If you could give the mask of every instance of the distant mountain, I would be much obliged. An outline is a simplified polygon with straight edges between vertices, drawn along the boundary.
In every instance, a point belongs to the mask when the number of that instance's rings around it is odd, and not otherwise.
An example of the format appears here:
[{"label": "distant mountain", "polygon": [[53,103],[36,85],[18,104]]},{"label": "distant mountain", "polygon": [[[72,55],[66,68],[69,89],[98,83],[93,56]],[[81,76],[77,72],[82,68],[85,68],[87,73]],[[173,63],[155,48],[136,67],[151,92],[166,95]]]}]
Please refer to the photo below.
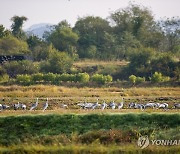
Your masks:
[{"label": "distant mountain", "polygon": [[28,34],[26,35],[35,35],[40,38],[42,38],[45,31],[51,31],[53,28],[53,24],[45,23],[39,23],[41,24],[37,24],[33,25],[24,31]]}]

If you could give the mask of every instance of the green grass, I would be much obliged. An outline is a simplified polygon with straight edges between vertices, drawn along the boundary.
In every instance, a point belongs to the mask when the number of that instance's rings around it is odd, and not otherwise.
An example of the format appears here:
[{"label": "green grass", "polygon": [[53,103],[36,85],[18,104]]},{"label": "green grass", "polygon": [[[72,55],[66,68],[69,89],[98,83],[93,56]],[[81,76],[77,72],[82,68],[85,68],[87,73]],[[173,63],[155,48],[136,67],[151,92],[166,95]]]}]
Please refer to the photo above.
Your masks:
[{"label": "green grass", "polygon": [[73,114],[61,115],[54,114],[56,115],[45,115],[27,116],[29,115],[23,116],[9,116],[0,118],[0,144],[5,145],[14,144],[24,142],[25,139],[44,136],[64,135],[71,136],[74,132],[78,135],[84,134],[93,131],[106,130],[104,131],[115,130],[121,130],[127,133],[126,131],[132,132],[137,135],[133,135],[132,139],[137,139],[138,134],[146,135],[144,134],[150,135],[154,131],[161,131],[169,129],[174,129],[179,130],[180,114],[117,114],[113,115],[107,114],[102,115],[98,114],[77,115]]}]

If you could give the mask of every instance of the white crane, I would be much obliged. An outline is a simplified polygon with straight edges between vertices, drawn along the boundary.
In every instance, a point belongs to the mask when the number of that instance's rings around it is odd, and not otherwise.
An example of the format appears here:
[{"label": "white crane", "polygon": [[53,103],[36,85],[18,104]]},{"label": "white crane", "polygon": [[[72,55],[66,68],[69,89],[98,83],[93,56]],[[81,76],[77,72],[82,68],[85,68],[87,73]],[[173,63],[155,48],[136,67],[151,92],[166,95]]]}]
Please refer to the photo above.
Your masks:
[{"label": "white crane", "polygon": [[30,111],[35,110],[33,109],[37,108],[38,104],[38,97],[35,104],[32,104],[31,109],[30,107]]},{"label": "white crane", "polygon": [[118,105],[118,109],[122,109],[124,104],[124,98],[122,98],[122,103],[121,101]]},{"label": "white crane", "polygon": [[7,109],[11,107],[8,105],[2,105],[2,109]]},{"label": "white crane", "polygon": [[115,104],[114,99],[111,103],[110,101],[109,107],[110,105],[111,109],[115,109],[116,107],[116,102]]},{"label": "white crane", "polygon": [[21,104],[21,108],[24,110],[26,110],[26,105],[25,104]]},{"label": "white crane", "polygon": [[14,109],[15,110],[16,110],[20,107],[20,103],[18,101],[18,103],[13,105]]},{"label": "white crane", "polygon": [[96,103],[92,105],[92,108],[93,110],[97,107],[101,105],[98,103],[99,99],[98,98]]},{"label": "white crane", "polygon": [[3,108],[2,104],[1,103],[0,106],[0,112]]},{"label": "white crane", "polygon": [[103,110],[108,106],[105,101],[105,99],[101,105],[101,109]]},{"label": "white crane", "polygon": [[48,97],[46,102],[43,106],[43,113],[48,107]]}]

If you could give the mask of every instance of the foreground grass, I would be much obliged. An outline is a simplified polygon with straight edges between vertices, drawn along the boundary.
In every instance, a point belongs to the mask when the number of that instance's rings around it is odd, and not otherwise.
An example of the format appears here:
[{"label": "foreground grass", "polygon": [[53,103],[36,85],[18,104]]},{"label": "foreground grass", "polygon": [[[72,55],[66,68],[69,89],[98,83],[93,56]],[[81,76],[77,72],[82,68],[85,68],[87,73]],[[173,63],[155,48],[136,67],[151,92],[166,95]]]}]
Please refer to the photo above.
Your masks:
[{"label": "foreground grass", "polygon": [[[180,121],[180,114],[136,114],[130,113],[132,114],[101,114],[103,115],[97,114],[93,114],[77,115],[73,114],[59,115],[56,114],[52,115],[38,115],[14,116],[0,117],[0,144],[5,145],[18,144],[26,142],[32,141],[33,137],[36,140],[34,137],[38,137],[41,142],[41,137],[44,136],[65,135],[70,136],[73,134],[81,135],[92,131],[88,136],[98,136],[93,134],[93,131],[96,131],[102,130],[106,131],[115,130],[115,134],[117,133],[119,137],[119,135],[123,138],[126,138],[127,134],[132,134],[129,136],[130,140],[127,139],[128,142],[133,139],[137,139],[138,135],[151,135],[154,131],[158,132],[159,131],[164,131],[168,129],[173,129],[171,135],[174,134],[171,138],[175,138],[180,135],[178,135],[180,131],[179,125]],[[105,133],[103,131],[102,135]],[[123,137],[123,133],[125,136]],[[87,135],[87,140],[88,141]]]},{"label": "foreground grass", "polygon": [[158,147],[149,146],[149,147],[145,149],[141,149],[138,147],[134,145],[119,145],[121,146],[114,145],[106,146],[99,144],[95,143],[97,144],[85,145],[73,144],[66,146],[61,146],[63,145],[57,146],[48,146],[36,145],[32,145],[26,146],[28,145],[23,145],[7,147],[0,147],[0,153],[9,154],[14,154],[19,153],[23,154],[42,153],[47,154],[45,153],[64,154],[69,153],[73,153],[78,154],[76,153],[82,154],[86,153],[97,154],[106,154],[106,153],[110,154],[129,153],[143,153],[150,154],[154,153],[159,154],[176,154],[180,151],[180,147],[176,146],[170,147],[163,147],[165,146],[160,147],[156,148]]}]

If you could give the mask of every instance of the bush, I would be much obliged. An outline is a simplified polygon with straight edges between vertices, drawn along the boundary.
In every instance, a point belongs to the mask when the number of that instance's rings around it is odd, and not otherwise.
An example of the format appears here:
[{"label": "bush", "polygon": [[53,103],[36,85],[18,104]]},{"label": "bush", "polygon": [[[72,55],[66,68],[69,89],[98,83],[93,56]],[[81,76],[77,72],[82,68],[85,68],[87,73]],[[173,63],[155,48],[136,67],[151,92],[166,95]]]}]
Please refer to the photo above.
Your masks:
[{"label": "bush", "polygon": [[86,83],[89,82],[90,77],[89,74],[85,73],[78,73],[77,76],[77,81],[82,83]]},{"label": "bush", "polygon": [[163,76],[162,73],[158,72],[155,72],[151,78],[150,79],[151,81],[157,83],[162,82],[166,82],[170,80],[170,77],[166,76]]},{"label": "bush", "polygon": [[36,73],[38,74],[33,74],[32,77],[32,81],[35,82],[42,82],[43,80],[44,75],[41,73]]},{"label": "bush", "polygon": [[48,74],[44,74],[43,77],[44,81],[47,82],[54,82],[56,78],[56,74],[50,73],[46,73]]},{"label": "bush", "polygon": [[107,83],[112,82],[112,77],[109,75],[105,76],[101,74],[94,74],[91,78],[92,81],[98,83],[99,84],[103,84]]},{"label": "bush", "polygon": [[0,83],[7,82],[8,82],[9,78],[10,77],[6,74],[4,74],[0,76]]},{"label": "bush", "polygon": [[145,82],[145,77],[136,77],[136,83],[140,83]]},{"label": "bush", "polygon": [[134,84],[136,83],[136,76],[135,75],[131,75],[130,77],[129,75],[129,81]]},{"label": "bush", "polygon": [[27,75],[17,75],[16,81],[18,81],[16,82],[24,85],[30,85],[32,82],[32,77],[31,76],[26,74]]}]

